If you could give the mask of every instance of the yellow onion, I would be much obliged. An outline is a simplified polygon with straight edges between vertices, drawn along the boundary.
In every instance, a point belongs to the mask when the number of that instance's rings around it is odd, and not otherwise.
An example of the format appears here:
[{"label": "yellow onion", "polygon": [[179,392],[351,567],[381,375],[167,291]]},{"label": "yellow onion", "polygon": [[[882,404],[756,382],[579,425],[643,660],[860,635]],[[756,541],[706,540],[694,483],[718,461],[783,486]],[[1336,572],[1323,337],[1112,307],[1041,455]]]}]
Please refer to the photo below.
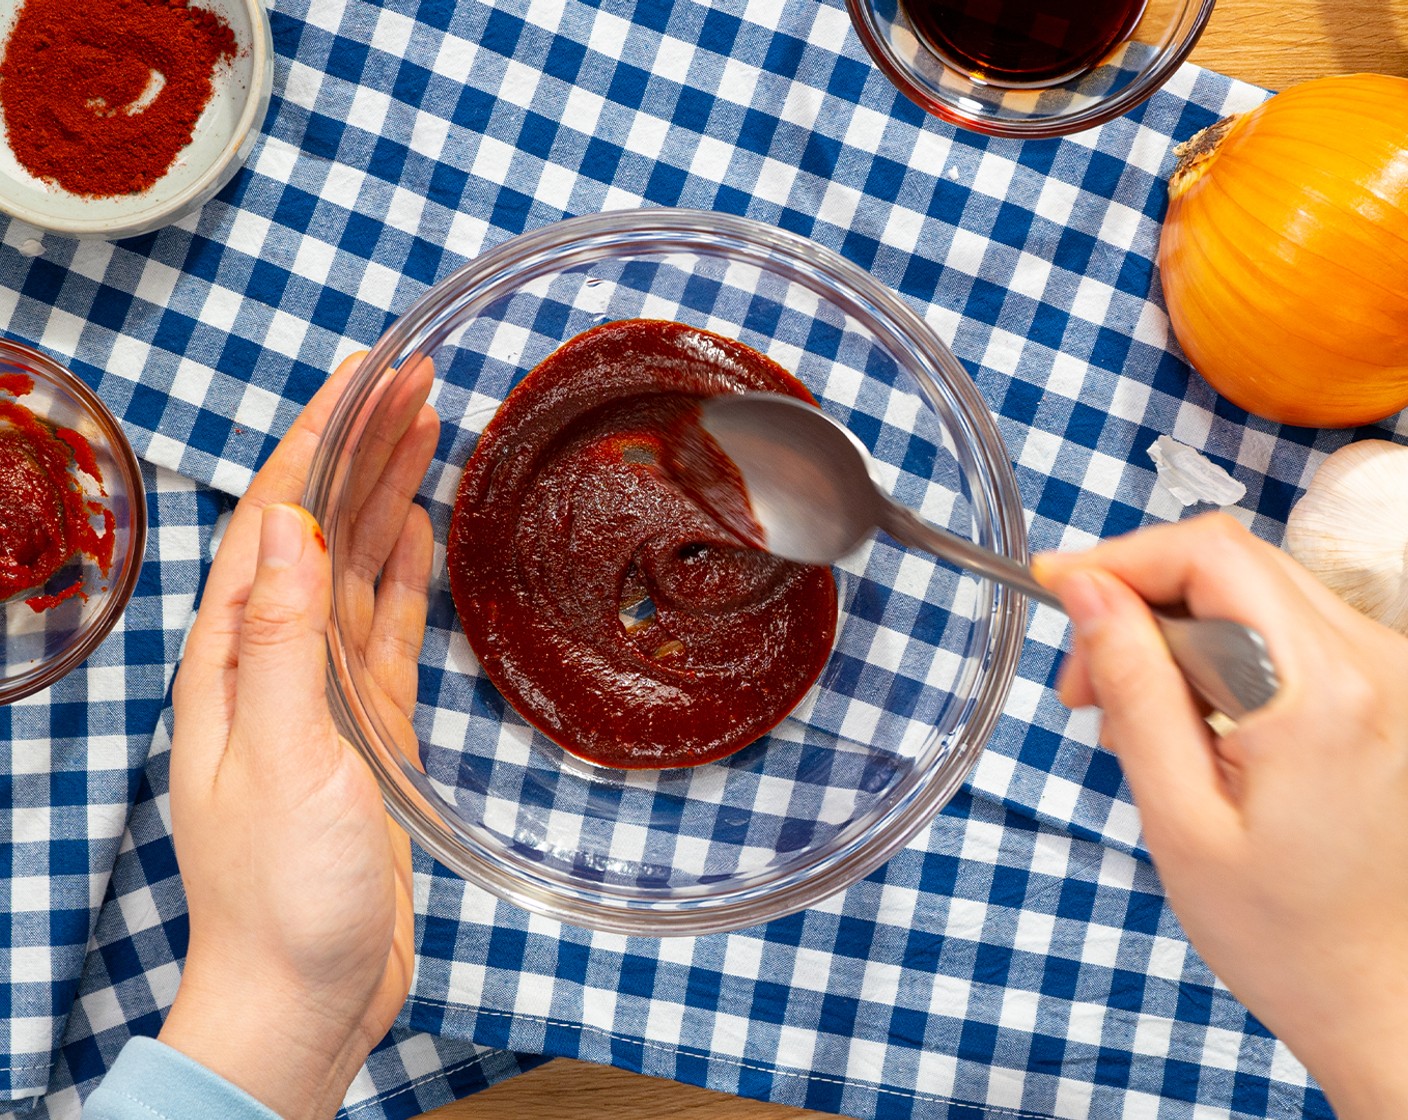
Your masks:
[{"label": "yellow onion", "polygon": [[1340,428],[1378,420],[1408,406],[1408,78],[1362,74],[1313,80],[1276,95],[1256,109],[1215,124],[1180,148],[1158,260],[1172,328],[1190,362],[1221,394],[1248,411],[1287,424]]}]

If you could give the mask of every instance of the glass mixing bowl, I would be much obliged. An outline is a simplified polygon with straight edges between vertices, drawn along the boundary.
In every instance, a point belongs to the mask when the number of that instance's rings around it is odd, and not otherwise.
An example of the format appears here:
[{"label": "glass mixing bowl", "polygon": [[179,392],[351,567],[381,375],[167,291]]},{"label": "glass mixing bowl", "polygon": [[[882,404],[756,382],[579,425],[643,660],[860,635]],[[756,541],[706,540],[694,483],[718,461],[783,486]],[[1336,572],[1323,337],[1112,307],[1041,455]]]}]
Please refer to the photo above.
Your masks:
[{"label": "glass mixing bowl", "polygon": [[[10,704],[52,685],[85,660],[108,635],[125,610],[136,587],[145,549],[147,518],[145,489],[138,461],[119,424],[101,400],[77,375],[37,350],[16,341],[0,338],[0,378],[17,379],[31,387],[17,398],[10,388],[2,393],[55,429],[70,429],[83,438],[102,477],[101,486],[89,475],[78,475],[96,527],[112,515],[112,562],[106,574],[90,556],[76,556],[42,588],[25,590],[0,601],[0,704]],[[40,611],[29,603],[36,592],[56,593],[74,584],[76,575],[81,577],[81,592]]]},{"label": "glass mixing bowl", "polygon": [[[1132,110],[1159,89],[1193,50],[1214,8],[1214,0],[1134,0],[1123,6],[1127,16],[1126,33],[1103,54],[1058,77],[1025,82],[1012,75],[998,77],[975,66],[973,60],[955,56],[915,27],[912,10],[950,8],[936,19],[963,21],[963,6],[932,0],[846,0],[852,23],[874,62],[902,93],[928,112],[952,124],[992,136],[1035,139],[1055,137],[1094,127]],[[1099,9],[1112,9],[1113,0],[1091,5],[1083,2],[1066,6],[1074,22]],[[994,13],[1006,10],[1001,3],[975,6]]]},{"label": "glass mixing bowl", "polygon": [[[960,363],[916,314],[866,273],[818,245],[757,222],[702,212],[659,209],[578,217],[517,237],[482,255],[428,291],[376,344],[332,418],[314,466],[306,501],[325,529],[334,569],[329,692],[342,730],[375,770],[393,816],[442,864],[515,904],[569,923],[636,934],[700,933],[749,926],[805,907],[862,878],[928,823],[964,781],[995,724],[1014,674],[1027,616],[1024,599],[878,538],[835,568],[841,606],[835,646],[816,686],[772,733],[720,762],[660,771],[604,769],[570,756],[519,718],[481,672],[456,617],[444,569],[444,541],[462,467],[499,403],[524,374],[567,339],[607,320],[642,317],[679,321],[735,338],[783,364],[874,452],[883,486],[930,519],[1017,559],[1026,555],[1022,509],[1013,473],[994,421]],[[440,444],[418,497],[431,514],[437,546],[413,727],[384,699],[370,677],[355,621],[359,583],[352,543],[358,496],[385,459],[386,438],[404,418],[415,380],[426,376],[433,362],[432,402],[443,422]]]}]

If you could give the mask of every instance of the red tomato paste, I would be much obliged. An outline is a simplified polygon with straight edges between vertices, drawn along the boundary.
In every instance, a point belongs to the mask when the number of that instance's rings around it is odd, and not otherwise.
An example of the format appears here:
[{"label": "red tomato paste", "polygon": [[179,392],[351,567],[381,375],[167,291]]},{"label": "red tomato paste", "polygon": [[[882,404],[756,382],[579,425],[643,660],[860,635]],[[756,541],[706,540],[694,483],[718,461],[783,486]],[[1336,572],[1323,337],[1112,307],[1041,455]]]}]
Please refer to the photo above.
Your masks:
[{"label": "red tomato paste", "polygon": [[489,678],[523,717],[572,754],[609,767],[644,769],[695,765],[729,755],[773,728],[796,705],[822,670],[834,638],[837,610],[836,584],[828,568],[793,564],[749,546],[756,534],[738,472],[698,425],[698,401],[720,393],[761,390],[812,399],[800,381],[761,354],[731,339],[668,321],[630,320],[605,324],[568,341],[528,374],[506,399],[479,440],[462,478],[450,527],[447,564],[454,601],[472,648]]},{"label": "red tomato paste", "polygon": [[[103,496],[101,473],[90,445],[76,430],[52,427],[15,400],[31,391],[34,383],[25,375],[9,374],[0,379],[0,402],[0,600],[32,590],[25,602],[38,612],[83,592],[84,575],[78,572],[55,587],[45,587],[78,555],[91,557],[105,576],[111,568],[114,543],[112,511],[89,497],[74,474],[77,470],[91,477]],[[95,517],[101,521],[101,530],[94,526]]]}]

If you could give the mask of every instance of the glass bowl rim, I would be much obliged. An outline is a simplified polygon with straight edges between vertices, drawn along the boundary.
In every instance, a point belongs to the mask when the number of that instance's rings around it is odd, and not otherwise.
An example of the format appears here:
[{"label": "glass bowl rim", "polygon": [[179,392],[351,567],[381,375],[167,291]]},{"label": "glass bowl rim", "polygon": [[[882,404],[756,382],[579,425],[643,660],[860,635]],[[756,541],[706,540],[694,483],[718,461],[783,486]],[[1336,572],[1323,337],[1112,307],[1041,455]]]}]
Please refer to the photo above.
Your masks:
[{"label": "glass bowl rim", "polygon": [[[524,261],[555,272],[616,248],[634,255],[660,255],[671,250],[764,264],[779,257],[879,315],[904,349],[921,351],[926,371],[910,371],[940,381],[956,400],[956,419],[964,426],[951,437],[964,443],[986,474],[986,511],[974,506],[979,525],[987,524],[995,546],[1022,561],[1027,555],[1024,513],[1015,475],[995,420],[965,368],[921,316],[861,268],[808,239],[752,219],[682,208],[641,208],[570,217],[512,237],[482,253],[428,289],[375,343],[334,409],[317,450],[303,501],[323,528],[335,566],[342,519],[337,503],[346,484],[347,454],[366,426],[368,406],[410,353],[432,354],[457,325],[456,307],[489,302],[496,281],[523,283],[539,275],[524,270]],[[990,634],[978,669],[985,675],[965,706],[945,781],[928,771],[882,815],[883,828],[867,830],[864,840],[814,862],[779,887],[775,879],[726,894],[663,901],[604,891],[570,890],[497,863],[458,838],[453,823],[423,808],[426,802],[404,760],[386,744],[372,744],[365,726],[375,726],[353,688],[342,686],[349,661],[340,641],[335,574],[333,619],[328,631],[328,697],[338,726],[373,771],[392,817],[436,859],[466,880],[524,909],[588,928],[648,936],[704,934],[741,928],[803,909],[855,882],[888,859],[934,818],[967,778],[996,725],[1015,674],[1026,621],[1026,599],[982,581],[991,596]]]},{"label": "glass bowl rim", "polygon": [[936,98],[912,78],[907,68],[893,55],[874,25],[873,0],[845,0],[851,23],[872,61],[898,90],[926,112],[950,124],[992,137],[1019,139],[1043,139],[1056,138],[1099,126],[1131,111],[1158,91],[1195,48],[1215,7],[1216,0],[1186,0],[1184,12],[1196,4],[1197,10],[1183,39],[1161,52],[1155,65],[1144,71],[1117,93],[1076,112],[1040,118],[1002,120],[967,111],[960,106]]},{"label": "glass bowl rim", "polygon": [[17,340],[0,335],[0,354],[39,372],[71,397],[98,425],[122,476],[131,512],[129,562],[117,584],[108,586],[100,611],[82,632],[81,640],[65,647],[57,657],[44,661],[25,674],[0,681],[0,707],[21,700],[57,682],[88,657],[109,634],[127,608],[136,587],[144,561],[148,521],[145,487],[136,453],[116,417],[93,389],[64,365],[35,348]]}]

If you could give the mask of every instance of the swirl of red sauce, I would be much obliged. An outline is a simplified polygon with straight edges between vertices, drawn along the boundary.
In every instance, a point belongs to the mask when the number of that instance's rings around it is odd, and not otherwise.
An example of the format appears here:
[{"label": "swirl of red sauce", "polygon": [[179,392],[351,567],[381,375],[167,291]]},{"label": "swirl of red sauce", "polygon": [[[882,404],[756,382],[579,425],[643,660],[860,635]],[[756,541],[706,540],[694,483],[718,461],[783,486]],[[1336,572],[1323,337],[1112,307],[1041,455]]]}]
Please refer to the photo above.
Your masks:
[{"label": "swirl of red sauce", "polygon": [[[101,472],[89,442],[75,430],[50,425],[15,400],[33,390],[33,381],[24,374],[8,374],[0,379],[0,411],[0,601],[25,591],[35,591],[25,601],[35,611],[47,610],[68,598],[83,595],[83,574],[55,589],[43,589],[77,554],[91,556],[105,576],[111,568],[114,547],[113,514],[104,504],[89,497],[75,476],[75,468],[93,478],[103,496]],[[95,516],[101,519],[101,530],[92,523]]]},{"label": "swirl of red sauce", "polygon": [[744,391],[780,392],[813,401],[803,384],[767,357],[731,339],[669,321],[627,320],[603,325],[572,338],[531,371],[509,395],[483,433],[461,479],[448,539],[447,564],[454,603],[473,650],[491,681],[522,716],[573,755],[607,766],[634,770],[696,765],[728,755],[763,735],[787,715],[819,676],[835,637],[837,590],[830,569],[786,562],[750,546],[752,520],[737,472],[697,424],[698,402],[709,395]]}]

